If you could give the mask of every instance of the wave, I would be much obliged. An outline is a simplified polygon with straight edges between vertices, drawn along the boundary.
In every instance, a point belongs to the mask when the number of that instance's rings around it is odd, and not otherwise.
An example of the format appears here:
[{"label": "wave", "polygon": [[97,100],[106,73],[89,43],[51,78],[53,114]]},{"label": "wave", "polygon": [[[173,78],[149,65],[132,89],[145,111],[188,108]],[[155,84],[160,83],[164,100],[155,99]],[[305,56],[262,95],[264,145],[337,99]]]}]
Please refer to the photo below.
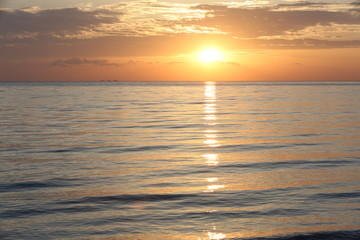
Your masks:
[{"label": "wave", "polygon": [[79,185],[78,181],[82,179],[68,178],[52,178],[54,179],[49,179],[41,181],[30,181],[24,182],[4,183],[0,183],[0,192],[4,192],[4,193],[8,192],[23,191],[34,190],[44,188],[65,187],[74,186]]},{"label": "wave", "polygon": [[312,169],[316,167],[322,167],[320,168],[329,167],[336,167],[343,166],[347,164],[353,164],[357,161],[349,160],[320,160],[316,161],[316,160],[312,161],[306,160],[296,160],[292,161],[286,161],[268,162],[248,163],[240,164],[242,163],[236,164],[230,164],[218,166],[221,168],[229,168],[233,169],[242,168],[249,168],[273,170],[275,168],[289,168],[289,167],[293,168],[308,169]]},{"label": "wave", "polygon": [[73,200],[62,202],[62,204],[68,204],[89,203],[106,204],[106,203],[110,204],[117,203],[130,203],[140,201],[162,201],[177,200],[181,200],[187,198],[195,197],[198,195],[196,194],[127,194],[123,195],[102,196],[90,197],[89,197]]},{"label": "wave", "polygon": [[359,240],[360,238],[360,230],[353,230],[351,231],[335,231],[317,232],[303,233],[299,233],[283,236],[259,237],[255,238],[231,238],[231,240]]},{"label": "wave", "polygon": [[268,143],[262,143],[260,144],[234,144],[222,145],[217,148],[221,151],[228,152],[234,152],[253,151],[257,151],[270,150],[286,148],[300,148],[306,146],[315,146],[324,145],[324,143],[294,143],[288,144]]}]

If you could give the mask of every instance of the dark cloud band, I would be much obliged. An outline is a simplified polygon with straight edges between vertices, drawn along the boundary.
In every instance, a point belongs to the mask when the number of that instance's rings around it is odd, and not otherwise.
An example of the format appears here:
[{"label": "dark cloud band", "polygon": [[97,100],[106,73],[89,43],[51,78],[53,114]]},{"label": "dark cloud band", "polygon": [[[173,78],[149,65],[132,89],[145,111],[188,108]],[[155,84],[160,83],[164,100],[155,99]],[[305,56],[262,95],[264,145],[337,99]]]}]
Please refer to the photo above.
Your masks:
[{"label": "dark cloud band", "polygon": [[68,58],[70,59],[63,59],[54,61],[50,64],[53,66],[64,67],[68,67],[76,65],[82,65],[87,64],[101,66],[121,66],[118,64],[109,62],[108,60],[90,59],[72,58]]}]

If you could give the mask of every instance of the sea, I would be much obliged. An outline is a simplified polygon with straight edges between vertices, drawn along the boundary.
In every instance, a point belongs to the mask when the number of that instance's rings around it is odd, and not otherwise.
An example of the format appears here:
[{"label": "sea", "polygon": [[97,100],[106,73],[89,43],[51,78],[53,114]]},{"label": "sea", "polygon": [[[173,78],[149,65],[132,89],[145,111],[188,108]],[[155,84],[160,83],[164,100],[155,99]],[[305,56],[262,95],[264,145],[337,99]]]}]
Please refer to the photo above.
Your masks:
[{"label": "sea", "polygon": [[47,240],[51,239],[100,240],[332,240],[360,240],[360,82],[0,82],[0,240]]}]

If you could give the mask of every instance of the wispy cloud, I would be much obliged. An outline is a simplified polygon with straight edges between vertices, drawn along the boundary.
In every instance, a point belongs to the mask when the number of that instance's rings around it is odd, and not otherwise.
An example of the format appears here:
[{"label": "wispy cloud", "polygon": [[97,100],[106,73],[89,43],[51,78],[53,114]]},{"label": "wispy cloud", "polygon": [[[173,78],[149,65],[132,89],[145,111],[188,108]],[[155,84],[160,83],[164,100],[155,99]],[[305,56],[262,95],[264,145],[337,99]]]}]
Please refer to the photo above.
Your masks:
[{"label": "wispy cloud", "polygon": [[96,59],[88,59],[74,58],[70,58],[68,59],[62,59],[54,61],[50,64],[53,66],[63,67],[67,67],[79,65],[83,65],[87,64],[88,65],[107,66],[121,66],[120,64],[109,62],[108,60]]},{"label": "wispy cloud", "polygon": [[357,1],[350,3],[355,6],[360,6],[360,0],[355,0]]},{"label": "wispy cloud", "polygon": [[[310,26],[327,26],[333,24],[346,24],[351,25],[360,24],[360,16],[346,11],[337,12],[321,10],[310,10],[274,11],[274,9],[268,8],[244,9],[246,8],[230,8],[225,6],[209,5],[200,5],[195,8],[206,10],[209,12],[206,18],[191,23],[203,26],[210,27],[216,26],[219,30],[241,38],[254,38],[264,36],[272,36],[282,34],[288,31],[297,31]],[[309,3],[302,3],[302,5],[312,5]],[[306,38],[308,36],[301,36]]]},{"label": "wispy cloud", "polygon": [[299,7],[316,6],[321,6],[328,5],[331,3],[321,2],[316,2],[300,1],[302,2],[289,3],[283,4],[279,4],[278,3],[277,8],[288,7]]},{"label": "wispy cloud", "polygon": [[64,36],[77,33],[81,31],[89,31],[103,24],[110,24],[120,20],[118,18],[120,13],[115,14],[106,10],[101,10],[87,11],[76,8],[51,9],[45,10],[41,10],[37,8],[31,8],[33,9],[9,10],[0,10],[3,20],[0,25],[0,34],[4,39],[8,36],[17,36],[26,33],[30,33],[38,35],[46,35],[55,37]]}]

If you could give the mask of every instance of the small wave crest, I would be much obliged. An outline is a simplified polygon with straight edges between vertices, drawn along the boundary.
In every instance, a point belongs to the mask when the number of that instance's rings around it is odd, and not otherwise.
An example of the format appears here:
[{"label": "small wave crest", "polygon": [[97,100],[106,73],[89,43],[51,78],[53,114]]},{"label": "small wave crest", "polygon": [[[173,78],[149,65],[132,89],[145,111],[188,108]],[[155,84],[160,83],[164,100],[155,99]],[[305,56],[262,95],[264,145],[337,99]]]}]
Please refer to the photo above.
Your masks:
[{"label": "small wave crest", "polygon": [[180,200],[193,197],[197,195],[194,194],[128,194],[124,195],[102,196],[91,197],[87,197],[79,199],[63,202],[63,204],[67,204],[88,203],[104,204],[123,203],[130,203],[140,201],[161,201]]},{"label": "small wave crest", "polygon": [[54,178],[41,181],[32,181],[20,182],[16,182],[8,183],[10,182],[0,183],[0,192],[5,192],[24,191],[33,190],[41,188],[49,188],[60,187],[75,186],[78,180],[79,179]]},{"label": "small wave crest", "polygon": [[273,167],[280,168],[290,168],[311,169],[318,167],[336,167],[343,166],[347,164],[352,164],[355,162],[351,160],[317,160],[319,161],[311,160],[295,160],[293,161],[286,161],[268,162],[246,163],[233,164],[223,165],[220,167],[225,168],[229,168],[233,169],[240,168],[248,168],[265,169],[272,170],[275,168]]}]

